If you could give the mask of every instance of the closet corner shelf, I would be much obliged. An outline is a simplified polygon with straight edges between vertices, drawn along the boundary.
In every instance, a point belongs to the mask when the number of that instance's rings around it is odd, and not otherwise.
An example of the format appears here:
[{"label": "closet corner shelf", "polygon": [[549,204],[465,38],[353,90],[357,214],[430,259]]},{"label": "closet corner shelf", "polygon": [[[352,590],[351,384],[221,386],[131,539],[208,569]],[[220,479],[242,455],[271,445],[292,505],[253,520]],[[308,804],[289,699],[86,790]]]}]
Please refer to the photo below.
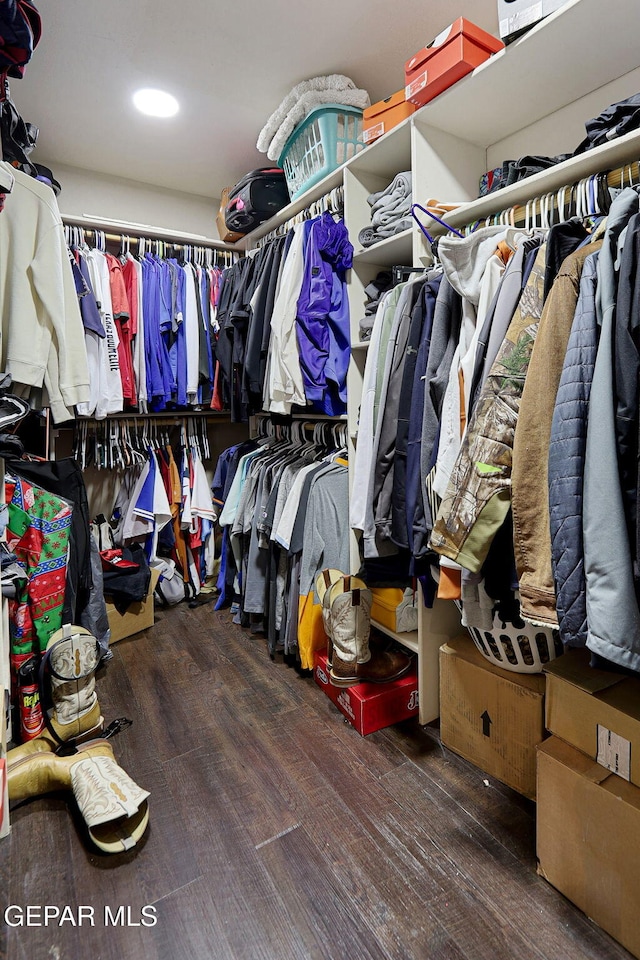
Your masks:
[{"label": "closet corner shelf", "polygon": [[371,626],[381,632],[395,640],[415,653],[419,653],[419,648],[418,631],[404,632],[398,632],[376,621],[371,620]]},{"label": "closet corner shelf", "polygon": [[354,266],[364,263],[378,265],[382,267],[411,263],[413,262],[413,228],[411,227],[401,233],[384,239],[367,248],[356,250],[353,258]]},{"label": "closet corner shelf", "polygon": [[[636,0],[616,0],[616,4],[607,4],[599,0],[571,0],[535,26],[522,37],[488,60],[467,77],[455,84],[415,114],[413,120],[420,126],[432,126],[465,140],[486,147],[535,122],[638,67],[637,37],[640,26],[640,6]],[[612,18],[619,27],[613,28]]]},{"label": "closet corner shelf", "polygon": [[394,127],[348,161],[345,166],[356,175],[369,173],[392,178],[401,170],[411,168],[411,125],[412,117],[410,116]]},{"label": "closet corner shelf", "polygon": [[[530,200],[558,190],[564,186],[568,186],[584,178],[629,162],[629,158],[640,156],[640,131],[636,130],[556,165],[487,196],[471,201],[447,216],[447,222],[453,227],[462,227],[518,205],[524,205]],[[437,225],[432,225],[433,234],[444,232]]]},{"label": "closet corner shelf", "polygon": [[368,349],[371,341],[356,341],[351,344],[351,351],[357,350],[361,350],[363,351]]}]

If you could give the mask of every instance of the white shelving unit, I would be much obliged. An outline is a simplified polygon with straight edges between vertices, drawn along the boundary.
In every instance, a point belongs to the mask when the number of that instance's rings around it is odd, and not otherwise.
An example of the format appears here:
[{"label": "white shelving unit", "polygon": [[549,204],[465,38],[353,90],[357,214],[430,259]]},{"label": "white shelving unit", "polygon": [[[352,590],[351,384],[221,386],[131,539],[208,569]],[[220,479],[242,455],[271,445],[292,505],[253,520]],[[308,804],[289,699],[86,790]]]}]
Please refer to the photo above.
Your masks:
[{"label": "white shelving unit", "polygon": [[[567,4],[367,148],[242,242],[247,250],[260,238],[339,184],[344,184],[345,220],[356,250],[349,282],[352,352],[348,376],[348,427],[351,462],[357,442],[358,415],[368,344],[359,341],[359,323],[365,309],[364,289],[378,272],[395,264],[424,266],[432,255],[418,226],[363,250],[357,240],[359,231],[370,224],[369,193],[384,189],[398,172],[413,171],[413,200],[426,206],[429,199],[462,204],[447,220],[459,228],[592,175],[640,158],[640,131],[630,133],[484,198],[477,198],[480,175],[507,160],[530,154],[554,155],[573,151],[585,136],[585,122],[613,102],[627,98],[640,90],[640,3],[636,0],[571,0]],[[430,611],[421,605],[417,638],[404,641],[419,657],[420,723],[428,722],[438,717],[438,647],[461,630],[459,617],[453,603],[438,601]],[[351,542],[352,574],[360,565],[359,546],[354,536]],[[434,222],[428,230],[435,236],[440,228]]]}]

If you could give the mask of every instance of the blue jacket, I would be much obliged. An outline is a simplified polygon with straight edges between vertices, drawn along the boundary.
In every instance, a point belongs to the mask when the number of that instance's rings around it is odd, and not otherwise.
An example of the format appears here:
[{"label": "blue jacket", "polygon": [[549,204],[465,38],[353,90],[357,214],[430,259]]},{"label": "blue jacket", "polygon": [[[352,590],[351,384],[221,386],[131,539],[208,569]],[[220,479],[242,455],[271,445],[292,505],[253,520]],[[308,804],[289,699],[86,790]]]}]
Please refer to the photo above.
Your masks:
[{"label": "blue jacket", "polygon": [[582,272],[579,297],[565,357],[552,420],[548,468],[550,525],[553,573],[556,589],[556,605],[561,639],[567,646],[585,646],[587,636],[586,607],[586,589],[583,553],[583,481],[590,391],[597,349],[598,333],[595,304],[598,252],[586,258]]},{"label": "blue jacket", "polygon": [[306,243],[303,280],[297,307],[297,337],[300,363],[306,399],[327,415],[340,415],[346,413],[346,383],[350,354],[350,323],[345,274],[352,264],[353,248],[343,221],[335,222],[332,215],[326,212],[312,222]]}]

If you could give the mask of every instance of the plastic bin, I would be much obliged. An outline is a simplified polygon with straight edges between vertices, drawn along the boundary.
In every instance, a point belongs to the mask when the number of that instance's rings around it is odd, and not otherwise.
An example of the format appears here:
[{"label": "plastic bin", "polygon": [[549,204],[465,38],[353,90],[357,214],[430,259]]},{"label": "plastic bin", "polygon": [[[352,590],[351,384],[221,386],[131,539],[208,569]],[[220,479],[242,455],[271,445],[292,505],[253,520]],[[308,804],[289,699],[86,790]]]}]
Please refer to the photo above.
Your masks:
[{"label": "plastic bin", "polygon": [[351,158],[365,146],[362,140],[362,111],[356,108],[337,104],[326,104],[311,111],[291,134],[278,161],[280,167],[284,170],[292,201]]},{"label": "plastic bin", "polygon": [[[541,673],[545,664],[565,653],[558,630],[536,626],[524,621],[519,625],[502,622],[496,613],[494,617],[493,628],[490,632],[466,627],[480,653],[493,664],[503,669],[517,673]],[[461,610],[461,604],[456,600],[457,607]]]}]

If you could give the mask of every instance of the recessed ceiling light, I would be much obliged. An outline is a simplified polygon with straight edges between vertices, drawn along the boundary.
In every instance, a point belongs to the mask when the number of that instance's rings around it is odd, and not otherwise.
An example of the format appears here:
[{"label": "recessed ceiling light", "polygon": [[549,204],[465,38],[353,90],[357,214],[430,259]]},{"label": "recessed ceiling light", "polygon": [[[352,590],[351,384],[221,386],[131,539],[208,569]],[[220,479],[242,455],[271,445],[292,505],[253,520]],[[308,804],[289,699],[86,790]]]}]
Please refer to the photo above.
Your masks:
[{"label": "recessed ceiling light", "polygon": [[179,111],[179,104],[175,97],[168,93],[157,89],[145,88],[137,91],[133,96],[133,102],[137,109],[146,115],[165,118],[174,116]]}]

